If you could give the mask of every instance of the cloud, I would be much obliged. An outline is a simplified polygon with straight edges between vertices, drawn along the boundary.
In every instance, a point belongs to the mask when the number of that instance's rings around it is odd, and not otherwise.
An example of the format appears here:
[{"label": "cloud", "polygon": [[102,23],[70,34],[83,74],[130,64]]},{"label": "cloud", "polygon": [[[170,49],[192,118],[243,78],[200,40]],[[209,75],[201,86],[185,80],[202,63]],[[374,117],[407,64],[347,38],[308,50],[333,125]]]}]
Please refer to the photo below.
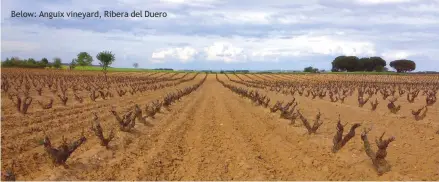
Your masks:
[{"label": "cloud", "polygon": [[415,54],[411,52],[406,50],[392,50],[394,51],[385,52],[380,55],[382,55],[384,59],[391,60],[403,59],[407,59],[410,55],[411,56]]},{"label": "cloud", "polygon": [[225,42],[215,42],[214,44],[208,47],[204,48],[207,60],[221,60],[227,63],[245,61],[246,57],[247,56],[243,54],[243,49],[232,45],[231,43]]},{"label": "cloud", "polygon": [[357,3],[364,4],[391,4],[404,3],[418,1],[416,0],[356,0]]},{"label": "cloud", "polygon": [[184,47],[180,48],[179,47],[175,48],[170,48],[163,50],[155,52],[153,52],[151,57],[153,61],[153,62],[157,62],[157,60],[162,60],[158,62],[163,62],[167,59],[173,59],[178,60],[184,63],[187,62],[192,61],[197,53],[197,50],[193,49],[195,48],[188,47]]},{"label": "cloud", "polygon": [[171,4],[186,5],[191,6],[208,7],[212,7],[213,4],[217,2],[217,0],[160,0],[160,2],[168,3]]},{"label": "cloud", "polygon": [[39,49],[39,48],[38,44],[26,42],[16,41],[12,41],[4,40],[6,41],[2,41],[2,52],[13,52],[28,51],[26,52],[38,51]]},{"label": "cloud", "polygon": [[405,7],[401,7],[402,10],[411,12],[422,13],[439,13],[439,4],[437,3],[428,3],[426,4],[420,4],[412,6]]},{"label": "cloud", "polygon": [[[115,53],[117,59],[113,66],[130,67],[133,62],[139,62],[141,67],[154,66],[159,63],[163,66],[178,67],[195,67],[202,66],[206,68],[224,65],[230,68],[234,65],[251,69],[277,69],[280,64],[291,69],[300,69],[304,66],[311,65],[329,69],[333,58],[340,55],[373,56],[383,56],[388,62],[394,59],[405,58],[417,61],[419,70],[434,68],[439,69],[439,64],[436,60],[439,55],[439,1],[435,0],[301,0],[292,1],[288,0],[243,0],[239,1],[223,0],[119,0],[110,1],[98,0],[91,2],[83,0],[67,1],[35,1],[17,0],[2,2],[2,59],[13,56],[41,58],[58,56],[68,63],[79,51],[86,51],[93,55],[103,50],[110,50]],[[95,11],[125,11],[130,13],[134,11],[166,12],[168,16],[164,18],[88,18],[84,19],[76,18],[51,19],[43,18],[12,18],[9,13],[13,11],[76,11],[80,12]]]},{"label": "cloud", "polygon": [[250,39],[240,38],[223,39],[223,41],[213,42],[216,39],[201,40],[201,37],[199,42],[212,42],[211,44],[205,45],[196,45],[198,48],[188,47],[180,47],[154,51],[151,58],[171,61],[178,60],[185,62],[188,60],[200,59],[208,61],[222,61],[226,63],[242,62],[263,61],[269,62],[290,57],[296,59],[302,56],[321,55],[328,55],[332,56],[343,55],[372,56],[376,53],[374,45],[369,42],[360,42],[341,40],[325,36],[318,36],[307,35],[289,38],[272,38],[258,39],[256,43]]}]

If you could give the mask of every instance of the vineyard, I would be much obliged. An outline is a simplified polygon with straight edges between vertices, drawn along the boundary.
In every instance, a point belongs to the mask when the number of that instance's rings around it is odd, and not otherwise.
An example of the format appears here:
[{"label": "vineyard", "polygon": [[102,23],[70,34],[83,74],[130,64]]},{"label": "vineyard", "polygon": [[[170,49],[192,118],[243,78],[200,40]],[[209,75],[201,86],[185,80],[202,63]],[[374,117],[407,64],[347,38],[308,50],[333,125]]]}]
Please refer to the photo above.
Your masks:
[{"label": "vineyard", "polygon": [[3,180],[439,180],[439,105],[438,101],[439,75],[362,75],[340,74],[223,74],[156,72],[109,72],[105,78],[101,73],[90,71],[71,71],[27,69],[2,69],[1,80],[1,155]]}]

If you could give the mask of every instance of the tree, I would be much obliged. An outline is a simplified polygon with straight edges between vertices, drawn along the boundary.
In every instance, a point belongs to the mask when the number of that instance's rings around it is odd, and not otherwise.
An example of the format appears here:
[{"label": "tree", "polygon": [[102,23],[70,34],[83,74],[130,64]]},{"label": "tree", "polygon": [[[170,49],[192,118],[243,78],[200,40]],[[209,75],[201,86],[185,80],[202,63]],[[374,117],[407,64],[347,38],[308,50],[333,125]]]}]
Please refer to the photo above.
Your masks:
[{"label": "tree", "polygon": [[309,66],[309,67],[304,68],[304,72],[312,72],[313,68],[314,67]]},{"label": "tree", "polygon": [[403,72],[412,71],[416,69],[416,65],[414,61],[403,59],[399,60],[397,60],[390,62],[390,66],[395,69],[398,73]]},{"label": "tree", "polygon": [[22,63],[25,62],[19,59],[21,58],[17,57],[13,57],[10,59],[11,65],[19,67],[25,64]]},{"label": "tree", "polygon": [[335,72],[342,71],[350,71],[348,72],[355,71],[375,71],[378,69],[382,70],[382,68],[386,66],[386,61],[381,58],[382,57],[359,58],[355,56],[337,56],[332,63],[332,67],[331,71]]},{"label": "tree", "polygon": [[353,72],[351,71],[356,71],[358,70],[360,66],[360,62],[358,57],[354,56],[337,56],[332,63],[332,70],[333,72],[344,71]]},{"label": "tree", "polygon": [[372,62],[373,66],[373,69],[370,71],[379,71],[376,69],[381,69],[385,67],[386,65],[387,67],[387,64],[385,60],[380,57],[371,57],[368,59]]},{"label": "tree", "polygon": [[304,72],[307,72],[314,73],[318,72],[318,69],[316,68],[314,68],[310,66],[305,68],[304,67]]},{"label": "tree", "polygon": [[14,57],[10,58],[6,58],[6,60],[1,63],[2,67],[14,67],[31,68],[43,68],[46,66],[41,61],[37,61],[34,59],[33,58],[25,59],[22,60],[17,57]]},{"label": "tree", "polygon": [[373,63],[370,58],[360,58],[359,61],[361,65],[357,70],[358,71],[371,71],[375,68],[374,67]]},{"label": "tree", "polygon": [[339,56],[337,57],[333,60],[331,64],[332,64],[332,67],[331,71],[333,72],[346,71],[346,69],[344,69],[344,66],[342,64],[344,60],[344,58],[347,56]]},{"label": "tree", "polygon": [[133,67],[136,68],[138,68],[139,64],[137,63],[133,63]]},{"label": "tree", "polygon": [[377,67],[379,69],[381,69],[387,65],[385,60],[380,57],[371,57],[369,58],[361,58],[360,61],[360,66],[361,68],[357,70],[360,71],[377,71]]},{"label": "tree", "polygon": [[336,68],[333,67],[331,70],[331,72],[339,72],[340,70]]},{"label": "tree", "polygon": [[77,64],[80,66],[88,66],[92,64],[93,60],[92,56],[91,56],[86,52],[80,52],[77,56]]},{"label": "tree", "polygon": [[60,58],[57,57],[52,60],[54,60],[53,67],[57,69],[60,69],[62,67],[62,63]]},{"label": "tree", "polygon": [[43,65],[48,66],[49,66],[49,62],[47,58],[42,58],[42,60],[40,61]]},{"label": "tree", "polygon": [[106,81],[107,79],[107,68],[113,63],[115,59],[115,55],[109,51],[103,51],[99,53],[98,53],[96,57],[100,62],[101,67],[102,65],[102,70],[104,74]]},{"label": "tree", "polygon": [[52,67],[52,66],[48,59],[46,58],[42,58],[41,63],[42,64],[46,66],[44,67]]},{"label": "tree", "polygon": [[69,65],[69,69],[72,70],[76,67],[77,63],[77,59],[72,59],[71,63]]},{"label": "tree", "polygon": [[386,67],[381,66],[383,65],[379,65],[375,67],[375,71],[378,72],[382,72],[386,71]]},{"label": "tree", "polygon": [[36,60],[32,58],[29,58],[27,61],[28,64],[32,64],[33,65],[37,64]]}]

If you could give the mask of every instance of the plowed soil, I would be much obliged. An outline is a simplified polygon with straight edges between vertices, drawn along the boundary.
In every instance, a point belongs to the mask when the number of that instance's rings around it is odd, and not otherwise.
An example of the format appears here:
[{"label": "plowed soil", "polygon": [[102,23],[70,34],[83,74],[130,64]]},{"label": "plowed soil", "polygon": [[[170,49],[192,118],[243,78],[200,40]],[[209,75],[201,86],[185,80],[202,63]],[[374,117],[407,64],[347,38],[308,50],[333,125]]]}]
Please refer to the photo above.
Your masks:
[{"label": "plowed soil", "polygon": [[[289,121],[280,118],[278,113],[270,113],[268,109],[255,105],[249,100],[239,96],[221,85],[211,73],[200,88],[173,104],[169,110],[164,109],[153,119],[149,119],[153,126],[136,125],[135,130],[129,133],[116,130],[116,137],[108,149],[100,146],[97,138],[88,130],[92,117],[92,111],[98,113],[105,132],[116,125],[114,118],[108,111],[113,106],[117,106],[120,110],[130,107],[135,103],[142,105],[162,97],[168,92],[194,84],[201,80],[202,76],[178,86],[153,91],[143,95],[112,99],[65,109],[61,108],[39,115],[25,116],[17,114],[6,114],[2,107],[2,161],[8,163],[15,159],[17,167],[15,171],[18,180],[439,180],[439,135],[434,133],[439,127],[438,102],[432,107],[427,119],[417,121],[401,115],[389,115],[383,111],[374,112],[348,104],[332,103],[326,100],[314,100],[297,96],[300,107],[306,117],[313,118],[319,109],[322,114],[323,127],[314,135],[308,135],[305,128],[298,122],[294,125],[289,125]],[[347,123],[349,128],[355,121],[365,126],[373,126],[368,139],[373,140],[385,131],[387,136],[391,135],[396,137],[396,141],[389,144],[387,160],[392,166],[391,171],[381,176],[377,175],[371,161],[366,155],[359,135],[362,130],[357,130],[356,136],[336,154],[331,152],[333,136],[339,113],[341,115],[343,124]],[[69,140],[77,139],[84,128],[88,140],[67,161],[67,168],[52,166],[40,142],[43,136],[42,128],[51,128],[45,133],[54,138],[52,142],[57,146],[63,135]],[[292,98],[268,91],[259,90],[269,96],[273,101],[280,100],[288,101]],[[231,83],[222,74],[219,79]],[[245,86],[233,83],[241,88]],[[274,78],[262,76],[270,80]],[[372,143],[375,151],[376,146]]]}]

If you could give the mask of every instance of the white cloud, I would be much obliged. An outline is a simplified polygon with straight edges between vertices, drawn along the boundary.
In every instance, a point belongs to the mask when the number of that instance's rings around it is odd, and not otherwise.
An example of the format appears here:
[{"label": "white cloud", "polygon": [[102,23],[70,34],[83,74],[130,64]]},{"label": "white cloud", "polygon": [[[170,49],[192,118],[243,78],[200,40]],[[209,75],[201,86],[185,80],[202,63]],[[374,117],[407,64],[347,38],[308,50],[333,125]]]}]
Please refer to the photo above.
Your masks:
[{"label": "white cloud", "polygon": [[423,13],[427,12],[438,13],[439,11],[439,4],[435,3],[430,3],[426,4],[421,4],[412,6],[402,7],[400,8],[403,10],[411,12],[418,12]]},{"label": "white cloud", "polygon": [[356,40],[348,41],[350,40],[339,40],[326,36],[318,36],[314,37],[308,36],[301,36],[293,40],[293,44],[298,48],[302,47],[307,48],[313,53],[319,54],[334,55],[338,54],[351,55],[371,55],[376,53],[373,43]]},{"label": "white cloud", "polygon": [[247,24],[245,23],[252,24],[267,24],[265,25],[271,24],[273,20],[271,16],[275,14],[274,12],[270,12],[266,10],[225,10],[227,11],[221,10],[206,10],[202,11],[190,11],[189,14],[190,16],[199,17],[203,19],[210,19],[205,23],[212,24]]},{"label": "white cloud", "polygon": [[194,60],[194,56],[198,53],[194,48],[188,47],[184,47],[180,48],[179,47],[175,48],[169,48],[164,50],[158,51],[153,52],[151,58],[154,60],[159,60],[163,61],[167,59],[174,59],[178,60],[183,63],[188,62],[192,60]]},{"label": "white cloud", "polygon": [[343,40],[326,36],[310,36],[306,35],[287,39],[277,38],[262,38],[251,41],[245,38],[237,38],[223,39],[223,41],[213,41],[216,39],[200,40],[194,39],[195,42],[204,42],[211,41],[211,44],[198,45],[194,44],[197,48],[181,47],[183,48],[169,48],[153,52],[151,59],[167,59],[165,58],[182,60],[184,62],[193,58],[198,57],[204,60],[211,61],[222,61],[226,63],[239,62],[264,61],[274,61],[281,58],[306,56],[315,55],[346,55],[371,56],[375,54],[376,52],[374,45],[369,42]]},{"label": "white cloud", "polygon": [[247,56],[243,54],[243,48],[237,47],[228,42],[215,42],[214,44],[208,47],[204,48],[204,51],[207,56],[206,57],[207,60],[211,60],[215,61],[217,60],[221,60],[227,63],[234,62],[240,62],[245,61],[246,57]]},{"label": "white cloud", "polygon": [[217,0],[160,0],[161,3],[164,3],[174,5],[184,5],[198,7],[213,7],[213,5],[217,3]]},{"label": "white cloud", "polygon": [[385,60],[390,60],[405,59],[409,58],[411,56],[415,55],[415,53],[410,51],[404,50],[391,50],[393,51],[388,51],[381,54]]}]

